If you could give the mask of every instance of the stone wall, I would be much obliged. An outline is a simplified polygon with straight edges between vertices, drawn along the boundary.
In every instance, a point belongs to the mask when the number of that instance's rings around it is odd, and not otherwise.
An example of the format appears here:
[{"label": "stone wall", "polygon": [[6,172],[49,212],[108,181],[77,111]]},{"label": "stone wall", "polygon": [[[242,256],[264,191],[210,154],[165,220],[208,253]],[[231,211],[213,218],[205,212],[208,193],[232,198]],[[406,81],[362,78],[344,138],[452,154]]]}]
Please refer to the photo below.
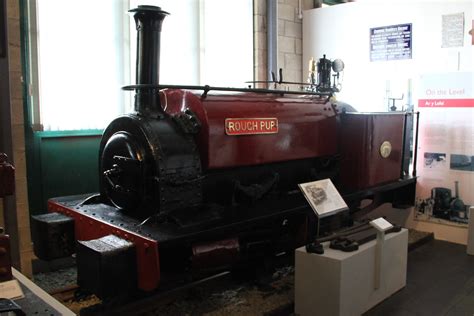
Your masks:
[{"label": "stone wall", "polygon": [[[278,22],[278,40],[277,47],[278,51],[277,62],[277,67],[283,69],[283,79],[286,81],[294,81],[299,82],[307,80],[304,78],[306,71],[302,65],[308,64],[302,61],[302,20],[299,16],[298,7],[298,0],[278,0],[277,8]],[[267,32],[266,27],[267,22],[266,17],[266,0],[254,0],[255,48],[255,80],[267,80],[267,53],[266,36]],[[313,0],[301,0],[301,10],[307,10],[313,8]]]},{"label": "stone wall", "polygon": [[267,33],[266,0],[254,0],[254,72],[255,80],[267,80]]},{"label": "stone wall", "polygon": [[10,89],[11,119],[11,123],[13,143],[13,163],[16,169],[15,177],[16,179],[16,210],[18,226],[19,240],[19,248],[22,273],[31,277],[31,259],[33,256],[30,229],[26,169],[25,146],[25,130],[23,112],[23,85],[21,55],[20,16],[19,0],[7,0],[7,16],[9,67]]}]

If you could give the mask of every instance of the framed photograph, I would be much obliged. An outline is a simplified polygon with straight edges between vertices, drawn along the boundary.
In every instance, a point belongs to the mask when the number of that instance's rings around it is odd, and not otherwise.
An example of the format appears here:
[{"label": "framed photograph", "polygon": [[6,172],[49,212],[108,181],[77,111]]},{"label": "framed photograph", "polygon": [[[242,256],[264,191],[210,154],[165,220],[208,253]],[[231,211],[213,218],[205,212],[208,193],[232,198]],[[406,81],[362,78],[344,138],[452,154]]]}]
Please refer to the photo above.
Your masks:
[{"label": "framed photograph", "polygon": [[319,218],[335,214],[341,211],[349,209],[347,205],[335,187],[330,179],[321,180],[299,184],[299,187],[305,197],[315,213]]}]

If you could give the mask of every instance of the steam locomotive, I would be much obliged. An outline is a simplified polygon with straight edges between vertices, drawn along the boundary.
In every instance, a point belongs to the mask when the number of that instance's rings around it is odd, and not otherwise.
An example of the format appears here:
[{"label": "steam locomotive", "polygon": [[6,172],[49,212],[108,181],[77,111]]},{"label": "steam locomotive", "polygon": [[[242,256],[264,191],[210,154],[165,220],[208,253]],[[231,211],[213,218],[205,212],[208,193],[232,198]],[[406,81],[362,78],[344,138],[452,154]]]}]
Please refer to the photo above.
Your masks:
[{"label": "steam locomotive", "polygon": [[[195,275],[224,269],[292,250],[311,241],[315,236],[318,219],[298,189],[298,184],[328,178],[334,182],[349,207],[344,214],[327,220],[321,227],[327,230],[334,229],[386,202],[398,207],[413,206],[416,178],[409,175],[408,168],[411,153],[410,136],[413,115],[409,113],[345,113],[332,99],[335,90],[331,84],[331,62],[325,58],[320,60],[318,68],[318,83],[314,91],[301,92],[250,88],[243,89],[202,86],[168,86],[159,84],[160,27],[167,13],[155,6],[140,6],[132,11],[137,25],[137,84],[123,89],[135,91],[135,113],[116,118],[104,131],[100,145],[100,193],[90,196],[71,196],[51,199],[48,204],[50,213],[33,217],[35,248],[37,257],[48,260],[77,253],[78,285],[103,297],[135,289],[150,291],[167,286],[183,276]],[[361,208],[362,200],[372,200],[371,204]]]}]

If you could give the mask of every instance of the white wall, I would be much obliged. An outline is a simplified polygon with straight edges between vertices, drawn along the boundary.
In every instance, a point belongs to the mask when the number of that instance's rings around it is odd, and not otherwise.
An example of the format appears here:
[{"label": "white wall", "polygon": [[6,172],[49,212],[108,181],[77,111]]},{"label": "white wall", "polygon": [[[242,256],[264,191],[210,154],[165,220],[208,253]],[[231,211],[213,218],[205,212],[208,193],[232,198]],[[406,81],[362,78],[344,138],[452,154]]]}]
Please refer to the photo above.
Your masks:
[{"label": "white wall", "polygon": [[[408,79],[413,79],[413,95],[416,100],[417,80],[420,74],[459,71],[473,71],[474,52],[471,43],[471,37],[468,33],[471,27],[474,8],[471,0],[434,1],[400,1],[394,2],[379,0],[377,1],[360,1],[305,11],[303,21],[303,64],[307,65],[310,57],[319,58],[325,53],[329,59],[341,58],[346,66],[343,76],[343,87],[337,98],[353,105],[360,111],[383,111],[387,109],[386,98],[387,80],[389,80],[392,96],[397,97],[404,93],[406,99],[400,104],[406,104]],[[395,61],[370,62],[370,40],[369,33],[371,28],[412,22],[412,59]],[[465,24],[464,46],[457,48],[441,48],[441,37],[442,15],[464,12]],[[304,66],[302,80],[306,80],[307,74]]]},{"label": "white wall", "polygon": [[[387,111],[388,97],[398,97],[404,94],[405,99],[396,105],[417,104],[418,97],[421,86],[421,75],[460,72],[474,72],[474,52],[471,35],[467,34],[471,30],[474,13],[473,1],[467,0],[436,1],[420,0],[390,2],[382,0],[374,1],[360,1],[305,11],[303,21],[303,65],[307,65],[310,57],[319,58],[324,54],[330,59],[341,58],[346,66],[343,76],[342,90],[337,98],[352,105],[359,111]],[[370,28],[379,27],[412,23],[412,59],[404,60],[370,62]],[[388,211],[385,205],[384,210],[408,227],[424,231],[431,231],[435,233],[435,238],[460,243],[467,243],[467,229],[413,220],[413,211]],[[442,48],[442,15],[464,13],[464,43],[463,47]],[[438,185],[451,188],[455,177],[462,184],[460,190],[461,196],[467,204],[474,204],[474,174],[447,171],[448,179],[439,179]],[[426,199],[426,190],[432,187],[436,177],[423,175],[419,178],[417,192]],[[419,148],[419,170],[422,175],[421,165],[424,151],[429,151],[421,140]],[[445,129],[451,131],[446,139],[448,143],[454,140],[450,135],[459,135],[456,126],[450,126]],[[465,154],[474,153],[474,148],[456,148],[458,153]],[[468,113],[474,122],[473,109],[456,109],[457,113]],[[433,117],[433,113],[425,113],[425,120]],[[303,80],[306,80],[307,70],[303,69]],[[442,114],[445,109],[433,109]],[[407,100],[410,91],[413,98]],[[471,131],[474,135],[474,130],[471,123]],[[445,151],[449,151],[444,143]]]}]

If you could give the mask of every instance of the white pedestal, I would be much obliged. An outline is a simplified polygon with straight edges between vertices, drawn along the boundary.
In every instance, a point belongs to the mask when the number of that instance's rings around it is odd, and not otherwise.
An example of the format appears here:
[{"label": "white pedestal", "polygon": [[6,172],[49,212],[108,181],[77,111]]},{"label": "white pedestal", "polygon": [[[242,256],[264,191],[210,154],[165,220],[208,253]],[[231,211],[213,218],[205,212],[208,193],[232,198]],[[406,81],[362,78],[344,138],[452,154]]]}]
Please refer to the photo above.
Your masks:
[{"label": "white pedestal", "polygon": [[325,253],[321,255],[307,253],[304,247],[298,248],[295,252],[295,311],[297,315],[360,315],[402,288],[406,285],[407,250],[408,246],[408,230],[404,229],[398,233],[392,233],[385,236],[383,256],[381,260],[380,270],[380,285],[379,289],[374,289],[375,277],[375,259],[376,253],[375,240],[360,246],[358,251],[348,253],[331,249],[325,244]]}]

